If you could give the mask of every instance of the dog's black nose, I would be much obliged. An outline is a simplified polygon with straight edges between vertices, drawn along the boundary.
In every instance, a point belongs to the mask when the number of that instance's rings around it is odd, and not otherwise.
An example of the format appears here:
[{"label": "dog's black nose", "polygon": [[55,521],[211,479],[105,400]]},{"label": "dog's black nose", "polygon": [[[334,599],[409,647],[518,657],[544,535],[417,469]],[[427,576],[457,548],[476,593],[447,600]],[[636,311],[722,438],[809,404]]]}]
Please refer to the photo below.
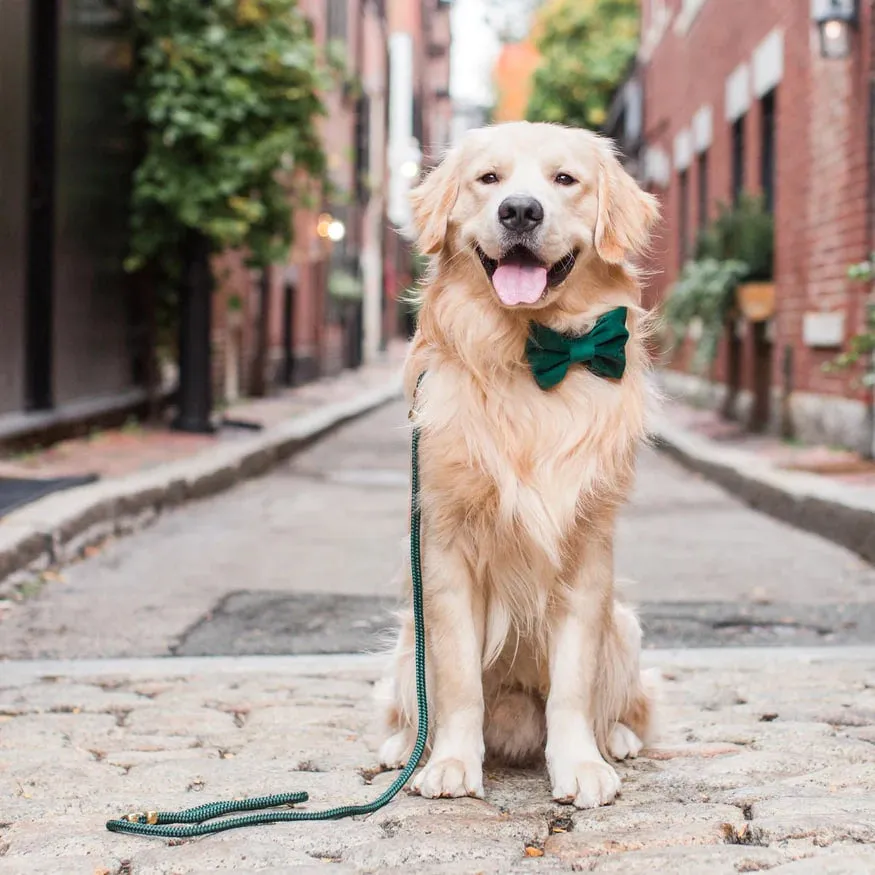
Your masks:
[{"label": "dog's black nose", "polygon": [[519,232],[531,231],[544,220],[544,212],[541,203],[535,198],[524,196],[511,196],[502,201],[498,209],[499,220],[504,227],[512,231]]}]

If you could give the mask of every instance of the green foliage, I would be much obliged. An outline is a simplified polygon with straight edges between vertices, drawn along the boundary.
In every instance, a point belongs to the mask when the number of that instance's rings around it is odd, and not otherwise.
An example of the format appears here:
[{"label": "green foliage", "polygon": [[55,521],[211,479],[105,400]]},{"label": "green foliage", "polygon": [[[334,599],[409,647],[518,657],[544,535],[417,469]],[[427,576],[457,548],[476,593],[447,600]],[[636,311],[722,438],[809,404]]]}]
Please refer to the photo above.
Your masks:
[{"label": "green foliage", "polygon": [[701,371],[715,359],[719,340],[734,302],[735,290],[748,271],[746,263],[736,260],[719,260],[707,256],[701,260],[691,261],[685,265],[665,304],[665,316],[677,339],[683,338],[689,325],[695,320],[699,320],[702,330],[695,354],[694,367]]},{"label": "green foliage", "polygon": [[875,280],[875,253],[873,253],[868,261],[863,262],[851,265],[848,269],[848,274],[849,278],[864,281],[871,281]]},{"label": "green foliage", "polygon": [[718,216],[711,225],[699,238],[696,251],[696,259],[710,258],[720,260],[737,260],[747,264],[747,271],[744,277],[746,281],[770,281],[773,277],[774,245],[774,220],[772,215],[766,211],[761,197],[743,193],[736,206],[719,205]]},{"label": "green foliage", "polygon": [[330,273],[328,279],[328,291],[331,296],[338,299],[349,300],[359,300],[363,297],[364,289],[362,280],[357,276],[351,272],[343,269],[335,268]]},{"label": "green foliage", "polygon": [[323,76],[309,24],[292,0],[137,0],[138,73],[130,109],[145,133],[145,153],[135,175],[132,203],[130,255],[125,265],[132,271],[154,263],[169,271],[178,268],[179,248],[189,231],[204,234],[215,248],[246,246],[253,263],[264,266],[284,256],[291,238],[289,179],[293,170],[322,175],[325,163],[315,121],[324,110],[318,94]]},{"label": "green foliage", "polygon": [[536,45],[542,57],[541,65],[535,74],[527,114],[531,121],[545,121],[598,129],[606,119],[612,97],[633,60],[638,46],[639,22],[639,0],[554,0],[544,7],[537,18]]},{"label": "green foliage", "polygon": [[[858,366],[862,363],[866,369],[859,382],[866,387],[875,387],[875,299],[867,305],[865,330],[849,339],[847,350],[823,367],[828,372],[837,372]],[[873,253],[870,260],[852,265],[848,268],[848,276],[852,279],[867,282],[875,281],[875,253]]]},{"label": "green foliage", "polygon": [[720,338],[733,305],[738,284],[745,281],[770,281],[773,276],[774,242],[774,219],[765,209],[762,198],[743,193],[735,206],[720,205],[717,218],[700,236],[697,243],[695,260],[687,263],[666,302],[665,313],[677,339],[682,338],[692,320],[699,320],[702,327],[694,364],[700,370],[715,359]]}]

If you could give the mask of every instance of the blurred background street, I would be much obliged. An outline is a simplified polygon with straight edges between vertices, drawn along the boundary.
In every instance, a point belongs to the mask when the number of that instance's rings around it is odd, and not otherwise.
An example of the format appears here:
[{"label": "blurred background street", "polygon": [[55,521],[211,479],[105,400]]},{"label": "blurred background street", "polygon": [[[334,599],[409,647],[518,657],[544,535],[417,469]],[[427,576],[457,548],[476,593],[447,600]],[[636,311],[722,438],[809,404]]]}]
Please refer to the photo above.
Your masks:
[{"label": "blurred background street", "polygon": [[[265,871],[332,862],[334,871],[733,873],[768,869],[798,875],[875,872],[875,51],[875,7],[870,0],[42,0],[0,0],[0,873]],[[398,373],[417,319],[408,294],[427,269],[410,236],[409,191],[471,127],[523,118],[587,127],[613,138],[626,169],[661,202],[663,216],[644,269],[643,306],[660,313],[654,380],[666,399],[640,457],[638,484],[618,526],[617,571],[623,595],[642,613],[647,664],[661,668],[666,685],[665,735],[623,772],[624,796],[600,812],[574,813],[551,803],[542,769],[486,773],[486,802],[399,799],[377,816],[327,825],[268,827],[202,841],[152,845],[102,833],[103,820],[146,803],[170,807],[312,785],[314,803],[369,800],[393,778],[375,769],[378,732],[371,694],[399,602],[409,495],[409,433]]]},{"label": "blurred background street", "polygon": [[[404,537],[409,484],[406,409],[396,402],[329,436],[264,478],[248,483],[231,493],[175,511],[141,533],[110,543],[84,562],[68,567],[39,594],[12,607],[4,620],[0,658],[110,657],[354,652],[380,648],[399,602],[398,573],[406,546]],[[618,575],[645,618],[647,647],[869,643],[875,639],[875,569],[848,551],[754,512],[719,489],[650,449],[643,454],[637,491],[622,520],[618,542]]]}]

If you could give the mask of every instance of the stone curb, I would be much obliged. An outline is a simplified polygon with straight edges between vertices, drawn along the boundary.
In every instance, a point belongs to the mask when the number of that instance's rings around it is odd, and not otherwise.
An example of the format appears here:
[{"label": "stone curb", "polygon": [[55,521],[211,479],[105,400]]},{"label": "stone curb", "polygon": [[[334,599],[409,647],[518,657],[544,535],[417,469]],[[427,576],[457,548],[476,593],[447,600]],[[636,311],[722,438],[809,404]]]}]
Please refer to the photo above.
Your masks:
[{"label": "stone curb", "polygon": [[778,469],[766,461],[743,451],[720,446],[712,441],[660,418],[652,432],[656,446],[691,470],[699,472],[740,498],[751,507],[792,525],[830,540],[853,551],[869,562],[875,563],[875,491],[847,485],[811,474]]},{"label": "stone curb", "polygon": [[148,471],[98,482],[47,496],[0,520],[0,595],[24,572],[38,571],[74,558],[88,545],[108,536],[128,533],[152,521],[162,512],[185,502],[206,497],[227,489],[239,482],[262,474],[330,431],[399,397],[402,391],[401,377],[394,377],[384,385],[367,391],[350,400],[331,404],[291,418],[255,436],[212,447],[189,458],[162,465]]},{"label": "stone curb", "polygon": [[[146,657],[17,660],[1,661],[4,682],[10,686],[26,684],[45,677],[73,680],[92,677],[123,676],[127,679],[156,679],[164,677],[204,677],[208,675],[281,675],[285,677],[328,675],[335,678],[379,675],[389,666],[391,654],[350,653],[345,654],[268,655],[262,656]],[[664,665],[713,671],[728,670],[757,670],[767,661],[771,664],[801,665],[843,663],[875,663],[875,646],[871,645],[813,647],[743,647],[646,649],[642,651],[642,667],[658,668]]]}]

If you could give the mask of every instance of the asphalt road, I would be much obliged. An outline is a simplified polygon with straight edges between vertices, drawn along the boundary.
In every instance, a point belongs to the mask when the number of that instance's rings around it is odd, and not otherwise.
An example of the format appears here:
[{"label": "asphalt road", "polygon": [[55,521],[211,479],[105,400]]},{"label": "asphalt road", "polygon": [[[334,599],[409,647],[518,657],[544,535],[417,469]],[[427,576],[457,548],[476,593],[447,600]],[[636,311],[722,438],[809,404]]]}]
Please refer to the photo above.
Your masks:
[{"label": "asphalt road", "polygon": [[[0,613],[0,658],[36,658],[337,652],[376,648],[392,625],[391,609],[397,602],[396,572],[403,552],[408,487],[406,409],[396,403],[342,429],[267,476],[209,500],[179,508],[140,533],[109,543],[94,557],[65,569],[60,579],[28,587],[29,597]],[[648,646],[821,645],[875,641],[875,569],[843,549],[750,510],[714,486],[651,450],[642,453],[637,489],[620,522],[617,564],[627,598],[642,608]]]}]

